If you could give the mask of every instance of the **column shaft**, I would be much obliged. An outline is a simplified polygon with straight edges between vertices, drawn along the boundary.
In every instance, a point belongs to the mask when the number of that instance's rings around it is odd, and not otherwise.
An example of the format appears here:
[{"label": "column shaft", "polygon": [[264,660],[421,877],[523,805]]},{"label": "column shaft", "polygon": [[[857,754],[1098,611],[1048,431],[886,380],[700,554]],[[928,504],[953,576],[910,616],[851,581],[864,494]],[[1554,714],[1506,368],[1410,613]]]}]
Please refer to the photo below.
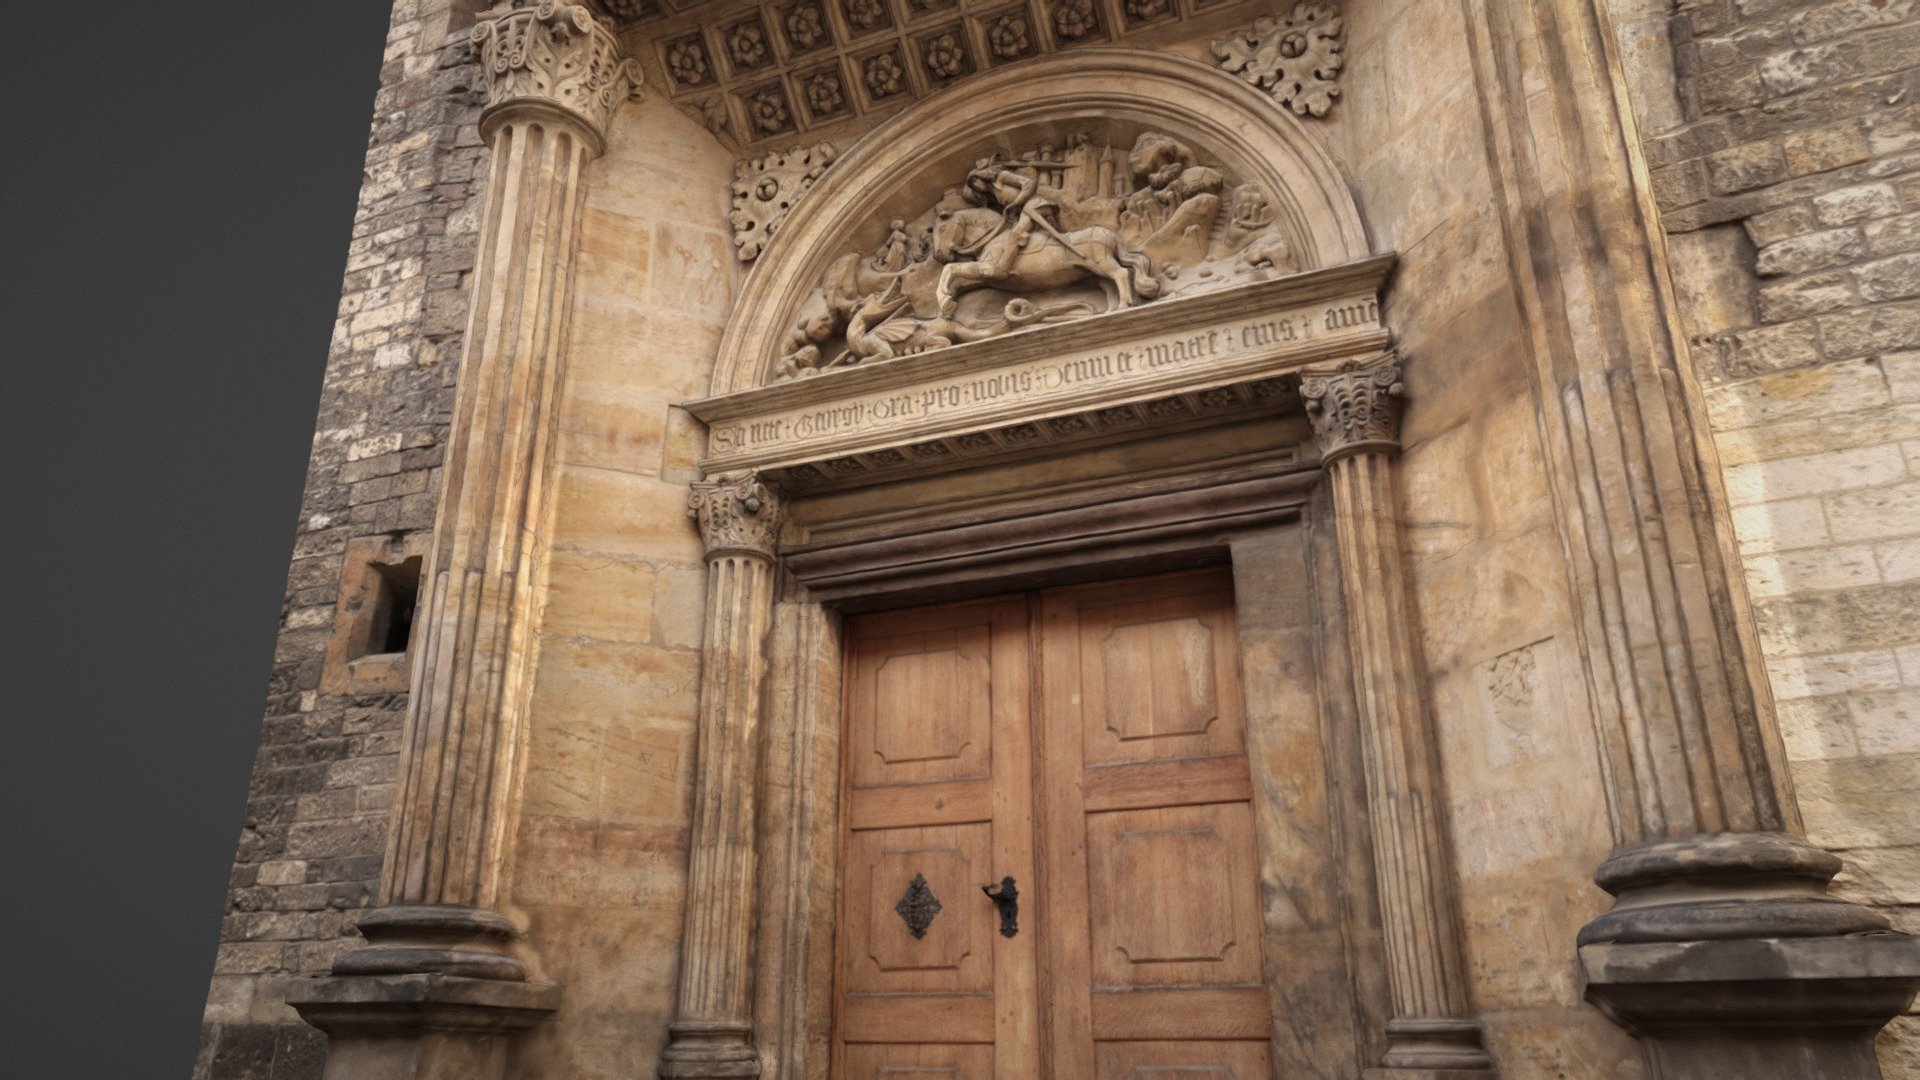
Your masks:
[{"label": "column shaft", "polygon": [[754,922],[756,791],[762,694],[766,673],[766,640],[772,620],[774,575],[773,552],[781,512],[774,494],[751,475],[696,484],[689,503],[708,548],[708,580],[698,721],[695,796],[677,1004],[660,1070],[662,1077],[725,1077],[758,1075],[759,1062],[752,1038],[751,936]]},{"label": "column shaft", "polygon": [[1731,549],[1718,491],[1718,469],[1675,317],[1656,211],[1648,197],[1612,53],[1610,24],[1597,0],[1474,0],[1483,13],[1490,73],[1503,101],[1492,135],[1499,164],[1507,165],[1516,267],[1530,303],[1542,403],[1552,430],[1548,445],[1580,607],[1608,780],[1609,805],[1618,844],[1722,832],[1791,831],[1799,827],[1779,764],[1778,742],[1763,718],[1771,703],[1750,639],[1743,636],[1725,553]]},{"label": "column shaft", "polygon": [[543,563],[544,529],[537,528],[550,497],[553,405],[562,375],[561,341],[579,218],[579,176],[587,154],[578,133],[549,118],[521,116],[497,125],[469,328],[421,629],[421,656],[414,670],[403,778],[381,886],[383,903],[489,906],[498,901],[503,825],[520,735],[533,580]]},{"label": "column shaft", "polygon": [[477,23],[472,35],[490,94],[480,127],[492,150],[456,402],[421,610],[398,788],[379,891],[382,906],[361,920],[372,946],[345,955],[334,966],[337,974],[431,971],[520,979],[525,970],[501,948],[514,926],[491,909],[499,903],[523,725],[536,579],[544,567],[558,399],[564,376],[564,344],[581,210],[580,175],[599,150],[615,103],[638,86],[612,37],[583,6],[545,1]]},{"label": "column shaft", "polygon": [[1414,610],[1407,583],[1394,491],[1393,460],[1398,448],[1399,365],[1385,358],[1367,366],[1353,362],[1303,373],[1302,395],[1313,418],[1330,484],[1362,732],[1362,749],[1393,1014],[1380,1071],[1396,1076],[1446,1076],[1458,1070],[1486,1077],[1492,1065],[1480,1044],[1480,1025],[1468,1017],[1449,847],[1440,822],[1441,788]]}]

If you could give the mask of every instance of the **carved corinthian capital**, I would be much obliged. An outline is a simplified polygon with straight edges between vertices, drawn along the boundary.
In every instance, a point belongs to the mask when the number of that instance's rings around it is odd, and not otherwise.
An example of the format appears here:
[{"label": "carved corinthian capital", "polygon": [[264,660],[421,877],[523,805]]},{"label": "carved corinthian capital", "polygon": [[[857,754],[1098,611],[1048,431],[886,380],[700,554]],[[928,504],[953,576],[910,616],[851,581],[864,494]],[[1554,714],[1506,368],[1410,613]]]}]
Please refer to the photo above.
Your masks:
[{"label": "carved corinthian capital", "polygon": [[784,509],[778,495],[753,473],[739,473],[693,484],[689,497],[689,514],[696,519],[709,560],[728,554],[750,554],[769,559],[773,557]]},{"label": "carved corinthian capital", "polygon": [[621,101],[642,95],[640,68],[622,54],[619,42],[586,5],[555,0],[542,0],[536,5],[509,10],[476,23],[470,37],[480,56],[488,93],[488,114],[497,114],[510,105],[527,104],[553,106],[577,118],[597,138],[603,139],[614,110]]},{"label": "carved corinthian capital", "polygon": [[1301,395],[1316,432],[1324,466],[1341,457],[1364,451],[1391,452],[1398,449],[1400,415],[1404,392],[1399,364],[1390,357],[1368,362],[1347,360],[1330,369],[1309,369],[1302,372]]}]

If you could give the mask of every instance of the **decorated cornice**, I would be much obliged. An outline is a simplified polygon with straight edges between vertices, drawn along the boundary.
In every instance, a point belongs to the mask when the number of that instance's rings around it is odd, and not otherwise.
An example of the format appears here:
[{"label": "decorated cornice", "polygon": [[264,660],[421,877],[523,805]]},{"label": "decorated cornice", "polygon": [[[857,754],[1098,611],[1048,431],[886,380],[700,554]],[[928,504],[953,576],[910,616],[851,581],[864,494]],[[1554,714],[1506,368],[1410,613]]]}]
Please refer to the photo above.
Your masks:
[{"label": "decorated cornice", "polygon": [[536,4],[498,13],[475,24],[470,37],[480,59],[488,93],[488,107],[483,126],[517,105],[535,104],[558,108],[578,119],[596,139],[603,139],[615,108],[625,99],[639,97],[643,86],[637,65],[624,56],[618,39],[586,5],[559,0],[541,0]]},{"label": "decorated cornice", "polygon": [[1399,449],[1400,415],[1405,394],[1398,361],[1390,356],[1370,361],[1346,360],[1330,368],[1309,368],[1302,371],[1300,395],[1314,427],[1324,466],[1344,456],[1365,452],[1393,452]]},{"label": "decorated cornice", "polygon": [[708,558],[713,559],[732,554],[746,554],[771,559],[776,551],[778,533],[784,514],[784,507],[779,495],[754,472],[739,472],[692,484],[689,496],[689,515],[696,520]]}]

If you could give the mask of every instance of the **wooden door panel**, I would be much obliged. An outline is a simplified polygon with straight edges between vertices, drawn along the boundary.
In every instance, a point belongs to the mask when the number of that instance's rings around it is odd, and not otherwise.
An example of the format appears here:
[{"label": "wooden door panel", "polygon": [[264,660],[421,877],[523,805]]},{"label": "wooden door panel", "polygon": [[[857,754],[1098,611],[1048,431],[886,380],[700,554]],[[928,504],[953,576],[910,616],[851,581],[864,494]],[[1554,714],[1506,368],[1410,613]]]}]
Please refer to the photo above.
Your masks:
[{"label": "wooden door panel", "polygon": [[1101,1044],[1096,1057],[1098,1080],[1272,1080],[1269,1046],[1263,1041],[1205,1042],[1200,1041],[1177,1042],[1134,1042]]},{"label": "wooden door panel", "polygon": [[1079,611],[1081,681],[1086,719],[1084,765],[1244,754],[1244,730],[1231,603],[1212,590],[1198,594],[1159,596],[1129,602],[1081,604]]},{"label": "wooden door panel", "polygon": [[992,1080],[994,1054],[992,1045],[884,1045],[866,1044],[847,1047],[844,1074],[847,1080]]},{"label": "wooden door panel", "polygon": [[1159,1080],[1254,1077],[1269,1080],[1266,1049],[1272,1023],[1264,977],[1263,934],[1237,633],[1229,575],[1212,571],[1055,591],[1042,597],[1040,652],[1042,720],[1042,845],[1048,870],[1046,905],[1052,1076]]},{"label": "wooden door panel", "polygon": [[1253,856],[1252,820],[1248,802],[1089,814],[1087,835],[1092,971],[1095,988],[1257,984],[1261,977],[1261,925]]},{"label": "wooden door panel", "polygon": [[991,959],[981,908],[987,905],[975,882],[987,880],[991,859],[991,826],[983,822],[966,825],[857,832],[849,840],[847,885],[850,897],[865,900],[850,906],[849,934],[864,947],[849,954],[845,973],[847,993],[949,992],[989,992],[993,983]]},{"label": "wooden door panel", "polygon": [[1269,994],[1264,986],[1228,988],[1174,988],[1093,993],[1090,1014],[1090,1038],[1098,1044],[1126,1040],[1267,1039],[1271,1025]]},{"label": "wooden door panel", "polygon": [[854,831],[874,829],[908,827],[920,824],[951,824],[992,821],[993,792],[988,785],[978,780],[962,780],[943,783],[920,784],[868,789],[857,793],[847,814],[847,827]]},{"label": "wooden door panel", "polygon": [[1085,809],[1089,813],[1114,810],[1145,809],[1201,803],[1242,801],[1251,799],[1253,788],[1245,756],[1234,756],[1102,766],[1087,770],[1083,784]]},{"label": "wooden door panel", "polygon": [[1026,602],[1015,598],[857,617],[847,622],[846,722],[836,1035],[837,1078],[1026,1080],[1037,1074],[1037,985],[1031,933],[1009,939],[997,934],[996,909],[979,887],[1009,874],[1032,888],[1031,739]]},{"label": "wooden door panel", "polygon": [[970,995],[851,995],[844,997],[836,1021],[839,1039],[845,1044],[872,1043],[900,1046],[970,1043],[991,1044],[996,1041],[996,1021],[993,996],[984,992]]},{"label": "wooden door panel", "polygon": [[863,623],[849,704],[850,782],[854,790],[961,780],[988,780],[992,768],[992,682],[991,627],[978,611],[959,613],[964,624],[913,631]]}]

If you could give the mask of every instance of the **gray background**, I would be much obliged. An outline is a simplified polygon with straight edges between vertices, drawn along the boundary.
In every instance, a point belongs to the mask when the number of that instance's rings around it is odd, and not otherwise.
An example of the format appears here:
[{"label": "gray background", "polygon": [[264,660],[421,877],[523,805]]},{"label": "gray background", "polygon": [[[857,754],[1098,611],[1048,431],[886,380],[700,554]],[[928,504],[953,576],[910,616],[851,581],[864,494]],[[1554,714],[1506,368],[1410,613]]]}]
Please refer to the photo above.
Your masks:
[{"label": "gray background", "polygon": [[179,0],[156,4],[94,0],[82,5],[27,5],[12,14],[7,61],[4,266],[0,462],[6,643],[0,710],[5,918],[0,933],[8,1077],[186,1077],[191,1067],[260,717],[318,394],[347,248],[388,15],[380,0],[289,5]]}]

